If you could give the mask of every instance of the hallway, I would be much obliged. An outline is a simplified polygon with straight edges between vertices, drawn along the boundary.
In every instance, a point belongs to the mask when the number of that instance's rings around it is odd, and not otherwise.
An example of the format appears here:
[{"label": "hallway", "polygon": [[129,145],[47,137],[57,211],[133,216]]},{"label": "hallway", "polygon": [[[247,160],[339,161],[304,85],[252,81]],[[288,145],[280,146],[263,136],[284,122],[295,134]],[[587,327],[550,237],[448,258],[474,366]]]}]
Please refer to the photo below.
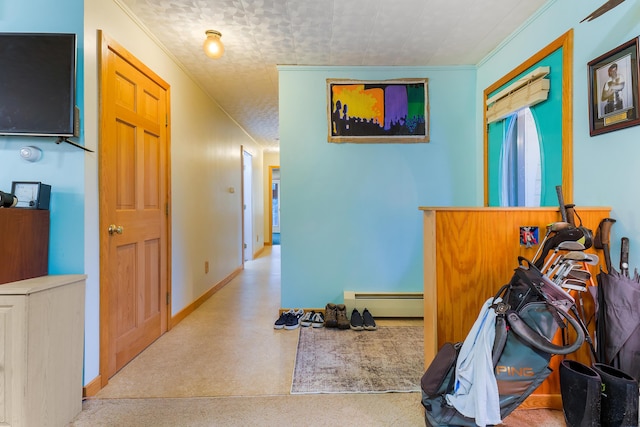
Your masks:
[{"label": "hallway", "polygon": [[[258,258],[245,264],[245,269],[233,280],[116,374],[98,395],[83,402],[83,412],[69,425],[75,427],[116,426],[120,427],[203,426],[245,426],[249,425],[272,426],[287,424],[299,426],[328,426],[345,423],[351,426],[424,426],[424,413],[418,393],[336,394],[290,395],[290,391],[299,330],[274,330],[273,326],[280,303],[280,246],[268,246]],[[506,426],[530,425],[526,411],[523,415],[513,414]],[[379,319],[379,325],[415,323],[422,320],[393,320]],[[556,414],[544,425],[561,426]]]},{"label": "hallway", "polygon": [[276,246],[274,250],[268,247],[260,258],[245,263],[245,269],[235,278],[114,376],[106,387],[97,394],[96,398],[190,397],[276,395],[288,393],[290,387],[297,340],[297,331],[275,331],[272,326],[280,304],[280,247]]}]

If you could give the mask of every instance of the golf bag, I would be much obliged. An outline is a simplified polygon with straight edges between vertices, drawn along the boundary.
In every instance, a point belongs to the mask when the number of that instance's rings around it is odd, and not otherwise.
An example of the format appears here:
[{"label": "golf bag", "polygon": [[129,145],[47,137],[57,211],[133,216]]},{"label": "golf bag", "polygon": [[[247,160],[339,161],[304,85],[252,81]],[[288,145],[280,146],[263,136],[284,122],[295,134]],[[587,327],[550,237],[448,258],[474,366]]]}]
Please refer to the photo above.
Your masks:
[{"label": "golf bag", "polygon": [[[459,390],[466,382],[461,368],[465,362],[459,355],[466,358],[484,350],[475,346],[479,336],[470,333],[463,343],[446,343],[439,351],[421,379],[422,403],[425,408],[426,426],[481,426],[497,424],[519,406],[550,374],[549,361],[553,354],[569,354],[580,348],[585,339],[585,327],[577,314],[573,297],[545,277],[536,266],[520,256],[519,263],[510,282],[501,288],[496,295],[485,304],[492,316],[478,319],[471,332],[475,331],[477,325],[490,319],[495,319],[494,324],[484,325],[491,329],[495,326],[495,335],[491,332],[490,336],[494,337],[487,363],[491,366],[480,366],[488,375],[473,383],[469,392]],[[557,345],[551,342],[559,328],[573,331],[568,345]],[[486,384],[494,381],[496,393],[486,392]],[[483,413],[487,407],[494,407],[494,415]],[[473,386],[479,386],[480,390],[473,391]],[[478,360],[484,361],[482,355]]]}]

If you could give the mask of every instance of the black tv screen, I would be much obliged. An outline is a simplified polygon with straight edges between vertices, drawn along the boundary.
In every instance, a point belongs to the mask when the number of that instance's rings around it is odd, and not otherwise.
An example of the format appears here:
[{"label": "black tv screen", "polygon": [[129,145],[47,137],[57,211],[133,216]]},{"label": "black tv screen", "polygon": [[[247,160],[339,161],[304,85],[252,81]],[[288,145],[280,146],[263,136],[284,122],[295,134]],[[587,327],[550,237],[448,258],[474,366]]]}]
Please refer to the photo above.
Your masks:
[{"label": "black tv screen", "polygon": [[15,33],[0,33],[0,135],[62,136],[67,137],[74,135],[75,82],[76,78],[76,34]]}]

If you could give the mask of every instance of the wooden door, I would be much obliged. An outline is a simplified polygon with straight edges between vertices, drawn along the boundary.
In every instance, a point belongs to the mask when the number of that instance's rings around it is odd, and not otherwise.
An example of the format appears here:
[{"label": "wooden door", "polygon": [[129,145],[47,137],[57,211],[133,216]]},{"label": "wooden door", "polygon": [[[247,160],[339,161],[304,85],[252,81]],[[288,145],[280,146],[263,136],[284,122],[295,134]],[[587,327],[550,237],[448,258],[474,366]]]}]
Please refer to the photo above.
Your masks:
[{"label": "wooden door", "polygon": [[167,330],[167,318],[169,299],[168,224],[168,119],[169,85],[115,42],[103,36],[100,74],[101,96],[100,184],[101,340],[101,378],[103,386],[120,369]]}]

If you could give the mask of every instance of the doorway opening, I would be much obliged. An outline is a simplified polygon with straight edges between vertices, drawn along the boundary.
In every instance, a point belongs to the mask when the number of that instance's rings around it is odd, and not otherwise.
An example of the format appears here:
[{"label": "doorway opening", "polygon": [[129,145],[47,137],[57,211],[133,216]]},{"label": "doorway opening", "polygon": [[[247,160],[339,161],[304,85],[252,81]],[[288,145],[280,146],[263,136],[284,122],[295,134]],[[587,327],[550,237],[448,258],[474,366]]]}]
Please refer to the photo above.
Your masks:
[{"label": "doorway opening", "polygon": [[269,229],[272,245],[280,245],[281,241],[280,236],[280,230],[281,220],[280,211],[281,201],[280,170],[279,166],[269,166],[270,174],[270,196],[269,201],[270,207],[269,214],[270,216]]},{"label": "doorway opening", "polygon": [[243,149],[242,165],[243,175],[242,185],[243,187],[242,195],[243,201],[243,246],[243,262],[253,259],[253,245],[252,198],[252,155]]}]

